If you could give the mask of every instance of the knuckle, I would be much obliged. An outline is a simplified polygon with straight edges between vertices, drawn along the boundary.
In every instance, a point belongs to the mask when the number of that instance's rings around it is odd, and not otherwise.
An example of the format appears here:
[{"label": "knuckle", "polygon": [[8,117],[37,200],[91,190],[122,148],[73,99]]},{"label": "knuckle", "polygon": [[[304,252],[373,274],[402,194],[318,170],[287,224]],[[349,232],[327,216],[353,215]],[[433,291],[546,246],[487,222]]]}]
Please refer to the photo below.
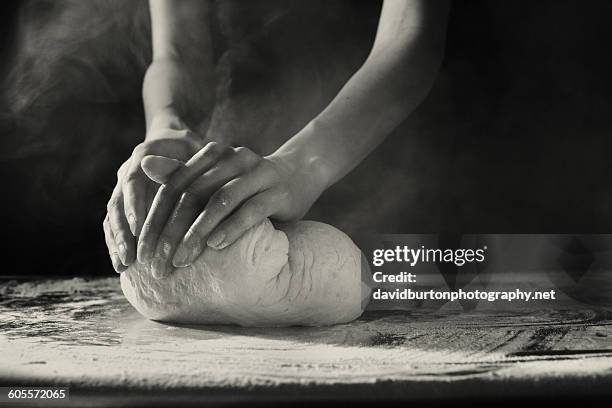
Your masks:
[{"label": "knuckle", "polygon": [[160,139],[152,139],[154,140],[149,140],[141,143],[137,145],[133,152],[133,156],[140,158],[150,154],[154,154],[159,148],[163,146],[164,140]]},{"label": "knuckle", "polygon": [[110,212],[119,204],[120,200],[122,200],[122,197],[118,195],[116,195],[111,198],[107,204],[107,211]]},{"label": "knuckle", "polygon": [[119,223],[113,223],[111,231],[112,229],[113,238],[118,238],[122,237],[126,235],[125,232],[126,232],[124,227]]},{"label": "knuckle", "polygon": [[231,159],[235,157],[236,157],[236,155],[234,151],[230,148],[226,148],[218,154],[218,160],[220,161],[227,162],[223,164],[226,165],[229,161],[231,164]]},{"label": "knuckle", "polygon": [[231,205],[233,201],[233,192],[228,188],[221,188],[211,197],[211,201],[214,206],[223,208],[227,207]]},{"label": "knuckle", "polygon": [[142,226],[141,235],[146,235],[150,234],[154,227],[154,225],[150,220],[146,220]]},{"label": "knuckle", "polygon": [[123,179],[123,186],[126,187],[132,187],[135,183],[139,181],[139,174],[138,169],[133,169],[131,170],[126,172]]},{"label": "knuckle", "polygon": [[189,222],[185,220],[189,219],[193,221],[194,216],[190,215],[197,212],[195,207],[189,203],[185,203],[184,201],[179,201],[172,211],[169,217],[165,228],[172,228],[173,233],[176,228],[181,228],[187,222]]},{"label": "knuckle", "polygon": [[277,175],[277,171],[276,166],[269,161],[264,159],[259,162],[257,166],[258,170],[259,170],[265,173]]},{"label": "knuckle", "polygon": [[112,236],[112,235],[108,229],[106,228],[104,228],[104,234],[105,242],[107,247],[110,248],[110,244]]},{"label": "knuckle", "polygon": [[185,147],[190,151],[188,152],[193,152],[198,150],[203,147],[202,146],[201,142],[198,137],[196,133],[190,130],[185,130],[185,134],[184,134],[182,139],[185,143]]},{"label": "knuckle", "polygon": [[117,169],[116,174],[117,180],[122,180],[125,174],[128,170],[130,166],[131,160],[129,157],[128,160],[127,160],[121,164],[121,166]]},{"label": "knuckle", "polygon": [[147,146],[152,142],[147,143],[143,143],[145,142],[138,144],[133,150],[132,156],[139,156],[144,155],[147,149]]},{"label": "knuckle", "polygon": [[168,219],[165,226],[162,230],[162,235],[168,235],[173,236],[178,229],[180,229],[184,222],[181,216],[183,213],[182,208],[178,207],[173,210]]},{"label": "knuckle", "polygon": [[203,231],[204,227],[201,223],[197,223],[189,229],[181,243],[180,246],[185,246],[189,248],[197,247],[203,244],[205,239],[205,235]]},{"label": "knuckle", "polygon": [[232,232],[234,236],[238,234],[235,233],[246,231],[253,223],[253,216],[246,214],[241,214],[233,219],[232,221],[228,222],[227,230]]},{"label": "knuckle", "polygon": [[127,160],[121,164],[117,171],[117,175],[119,176],[123,174],[123,172],[125,172],[129,165],[130,161],[129,157],[128,160]]},{"label": "knuckle", "polygon": [[221,152],[224,150],[224,146],[223,146],[217,142],[213,141],[211,141],[204,146],[205,153],[208,154],[216,154]]},{"label": "knuckle", "polygon": [[195,149],[195,146],[191,140],[184,137],[179,138],[174,144],[174,148],[176,149],[176,158],[189,158]]},{"label": "knuckle", "polygon": [[179,203],[179,208],[188,207],[186,208],[191,208],[200,206],[200,201],[199,197],[197,193],[192,191],[189,188],[185,191],[184,191],[180,198]]},{"label": "knuckle", "polygon": [[248,148],[243,146],[239,146],[239,147],[234,148],[234,151],[237,155],[242,156],[251,156],[255,153]]},{"label": "knuckle", "polygon": [[171,182],[170,181],[165,184],[164,184],[159,188],[158,193],[161,196],[173,196],[177,195],[179,191],[177,186]]},{"label": "knuckle", "polygon": [[114,234],[115,241],[117,242],[121,242],[128,243],[130,240],[130,236],[125,230],[121,229]]},{"label": "knuckle", "polygon": [[165,252],[169,252],[169,247],[173,241],[173,236],[167,232],[163,232],[159,237],[159,245],[161,250]]},{"label": "knuckle", "polygon": [[249,149],[244,147],[238,147],[236,153],[236,157],[238,158],[243,169],[247,169],[252,167],[258,163],[261,159],[261,157]]},{"label": "knuckle", "polygon": [[245,230],[257,222],[259,217],[255,213],[246,211],[237,216],[235,220],[235,224],[234,224],[236,228],[241,230]]},{"label": "knuckle", "polygon": [[262,218],[266,215],[267,205],[260,201],[253,201],[245,204],[245,214],[253,220],[257,219]]},{"label": "knuckle", "polygon": [[176,135],[180,137],[188,137],[193,136],[193,132],[187,129],[176,130]]}]

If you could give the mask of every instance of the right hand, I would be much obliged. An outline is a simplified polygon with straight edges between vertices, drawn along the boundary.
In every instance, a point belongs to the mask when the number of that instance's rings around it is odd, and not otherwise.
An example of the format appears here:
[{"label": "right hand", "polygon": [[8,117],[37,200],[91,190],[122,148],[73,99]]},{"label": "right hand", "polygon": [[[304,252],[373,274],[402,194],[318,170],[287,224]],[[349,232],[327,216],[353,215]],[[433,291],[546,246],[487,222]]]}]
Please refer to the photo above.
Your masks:
[{"label": "right hand", "polygon": [[114,269],[119,273],[123,271],[136,260],[136,239],[139,235],[144,223],[149,208],[158,186],[145,175],[141,167],[141,159],[148,155],[161,155],[179,160],[186,161],[196,153],[203,145],[202,139],[194,133],[188,130],[179,130],[161,127],[155,127],[150,130],[145,141],[134,148],[130,158],[122,164],[117,173],[117,182],[107,206],[107,213],[103,223],[106,242]]},{"label": "right hand", "polygon": [[305,160],[296,154],[283,156],[274,154],[263,157],[244,147],[235,148],[211,142],[186,162],[159,156],[148,156],[142,160],[143,171],[153,180],[161,184],[149,211],[138,242],[137,258],[141,263],[152,262],[151,270],[155,278],[164,278],[176,267],[187,267],[209,246],[220,250],[232,244],[254,226],[268,218],[284,222],[300,219],[308,210],[326,187],[325,181],[321,174],[321,164],[312,165],[313,161]]}]

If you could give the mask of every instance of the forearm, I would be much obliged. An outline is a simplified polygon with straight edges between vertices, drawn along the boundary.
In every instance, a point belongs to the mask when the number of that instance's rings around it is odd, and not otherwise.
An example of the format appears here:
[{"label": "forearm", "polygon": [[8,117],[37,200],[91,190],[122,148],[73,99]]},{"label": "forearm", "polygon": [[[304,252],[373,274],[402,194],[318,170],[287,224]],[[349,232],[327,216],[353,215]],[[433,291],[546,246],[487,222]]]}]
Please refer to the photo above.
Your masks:
[{"label": "forearm", "polygon": [[446,9],[441,9],[436,16],[426,16],[435,21],[425,21],[427,28],[414,29],[410,32],[410,27],[401,29],[406,38],[400,38],[392,32],[379,33],[371,54],[362,66],[345,85],[331,103],[301,131],[282,146],[275,154],[289,157],[318,173],[326,188],[341,179],[389,135],[423,100],[431,88],[442,60],[445,32]]},{"label": "forearm", "polygon": [[326,109],[279,149],[278,153],[293,155],[305,161],[305,165],[317,167],[328,186],[339,180],[359,163],[388,136],[390,132],[418,106],[430,89],[433,80],[431,73],[414,73],[408,81],[398,79],[390,70],[392,65],[384,62],[374,62],[366,64],[358,71]]},{"label": "forearm", "polygon": [[210,110],[214,102],[214,69],[212,57],[212,42],[209,27],[210,5],[208,1],[192,0],[171,1],[167,0],[150,0],[153,58],[143,81],[143,99],[147,128],[155,122],[162,126],[178,129],[188,126],[196,126]]}]

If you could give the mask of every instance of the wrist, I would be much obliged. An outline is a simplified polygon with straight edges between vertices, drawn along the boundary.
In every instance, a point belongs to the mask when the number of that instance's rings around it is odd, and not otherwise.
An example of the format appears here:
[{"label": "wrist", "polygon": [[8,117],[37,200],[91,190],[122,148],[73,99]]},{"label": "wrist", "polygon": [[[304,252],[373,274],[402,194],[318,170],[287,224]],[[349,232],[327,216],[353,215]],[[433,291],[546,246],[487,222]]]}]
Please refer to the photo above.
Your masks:
[{"label": "wrist", "polygon": [[306,183],[307,188],[317,190],[320,194],[334,183],[335,179],[335,173],[334,166],[330,162],[317,147],[317,143],[312,140],[317,131],[315,122],[311,122],[297,134],[285,143],[270,156],[282,161],[285,165],[290,167],[292,172]]},{"label": "wrist", "polygon": [[176,129],[196,128],[203,124],[211,113],[214,103],[216,87],[215,83],[214,72],[204,67],[202,62],[196,59],[182,59],[177,56],[166,56],[156,58],[147,69],[143,82],[142,95],[146,119],[147,129],[155,126]]},{"label": "wrist", "polygon": [[192,144],[195,150],[203,147],[203,139],[201,135],[191,130],[178,115],[174,115],[169,112],[161,112],[152,119],[149,129],[146,131],[145,142],[149,142],[162,139],[184,140]]},{"label": "wrist", "polygon": [[184,130],[188,130],[188,127],[174,108],[170,106],[159,110],[152,116],[150,121],[149,128],[149,134],[152,130],[159,129]]}]

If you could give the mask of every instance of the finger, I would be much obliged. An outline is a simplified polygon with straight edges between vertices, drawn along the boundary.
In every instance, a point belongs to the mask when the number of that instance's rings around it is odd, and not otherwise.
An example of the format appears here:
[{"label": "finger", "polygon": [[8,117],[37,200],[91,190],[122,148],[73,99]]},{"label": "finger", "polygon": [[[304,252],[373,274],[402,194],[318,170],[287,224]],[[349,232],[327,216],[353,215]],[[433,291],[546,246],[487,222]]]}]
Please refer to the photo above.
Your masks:
[{"label": "finger", "polygon": [[135,257],[134,242],[134,238],[131,234],[123,210],[123,202],[119,199],[114,206],[111,207],[108,213],[109,224],[121,263],[128,267],[133,262]]},{"label": "finger", "polygon": [[153,183],[151,183],[150,185],[149,183],[149,188],[147,189],[146,198],[146,211],[147,215],[150,212],[153,201],[158,191],[160,186]]},{"label": "finger", "polygon": [[138,241],[137,254],[137,258],[139,262],[144,263],[152,261],[159,237],[178,199],[186,186],[182,185],[186,182],[190,182],[206,171],[215,164],[223,152],[217,143],[210,143],[193,156],[198,158],[197,162],[190,161],[183,167],[176,170],[169,181],[160,187],[156,194],[146,218]]},{"label": "finger", "polygon": [[165,277],[170,272],[173,265],[169,261],[173,259],[177,247],[183,237],[201,212],[209,198],[212,194],[222,186],[233,179],[243,171],[241,167],[236,165],[229,165],[225,162],[226,165],[215,167],[201,176],[192,183],[183,194],[162,232],[160,236],[155,254],[155,259],[152,263],[153,276]]},{"label": "finger", "polygon": [[281,208],[288,195],[285,189],[275,186],[256,195],[244,203],[241,207],[218,226],[213,232],[208,239],[209,243],[217,243],[215,249],[222,249],[232,244],[248,230],[275,213]]},{"label": "finger", "polygon": [[113,189],[113,191],[109,200],[107,204],[107,214],[116,204],[117,206],[118,202],[123,200],[122,194],[121,185],[120,183],[117,183]]},{"label": "finger", "polygon": [[144,157],[141,163],[141,166],[145,174],[153,181],[159,184],[165,184],[170,178],[170,177],[177,169],[185,166],[185,162],[167,157],[154,155],[150,155]]},{"label": "finger", "polygon": [[175,249],[202,209],[203,204],[198,197],[186,191],[181,197],[169,220],[160,236],[157,246],[154,259],[151,264],[152,276],[158,279],[163,278],[169,275],[173,267],[171,261],[174,255]]},{"label": "finger", "polygon": [[109,217],[107,213],[103,222],[103,229],[105,237],[105,242],[107,246],[109,254],[110,255],[113,253],[117,252],[116,247],[111,229],[110,228],[109,221]]},{"label": "finger", "polygon": [[[105,235],[105,239],[113,267],[118,274],[127,268],[121,263],[118,253],[117,247],[112,229],[110,225],[109,217],[109,213],[116,210],[117,205],[122,202],[123,198],[121,194],[120,183],[117,183],[114,188],[109,201],[107,204],[107,214],[103,223],[103,227]],[[118,171],[118,179],[125,170],[126,163],[124,163]]]},{"label": "finger", "polygon": [[182,191],[201,175],[207,171],[220,160],[225,153],[230,151],[232,149],[211,141],[186,162],[184,166],[178,167],[169,178],[166,183],[172,185],[177,190]]},{"label": "finger", "polygon": [[111,229],[108,214],[103,223],[103,227],[104,231],[106,244],[108,248],[111,261],[114,269],[118,274],[124,271],[128,268],[122,264],[119,258],[116,246],[114,240],[113,233]]},{"label": "finger", "polygon": [[210,247],[216,247],[223,242],[224,237],[218,235],[209,240],[209,235],[217,225],[246,200],[255,194],[269,187],[274,179],[274,175],[269,171],[267,166],[258,166],[255,170],[242,177],[234,179],[223,186],[212,195],[205,208],[190,228],[177,249],[173,261],[174,265],[181,266],[188,266],[198,257],[203,250],[206,242]]},{"label": "finger", "polygon": [[[150,181],[146,176],[140,167],[140,163],[131,163],[130,167],[125,176],[122,188],[123,191],[124,203],[123,202],[125,216],[132,234],[135,237],[139,235],[146,216],[146,203],[144,200]],[[132,159],[136,162],[138,160]]]}]

